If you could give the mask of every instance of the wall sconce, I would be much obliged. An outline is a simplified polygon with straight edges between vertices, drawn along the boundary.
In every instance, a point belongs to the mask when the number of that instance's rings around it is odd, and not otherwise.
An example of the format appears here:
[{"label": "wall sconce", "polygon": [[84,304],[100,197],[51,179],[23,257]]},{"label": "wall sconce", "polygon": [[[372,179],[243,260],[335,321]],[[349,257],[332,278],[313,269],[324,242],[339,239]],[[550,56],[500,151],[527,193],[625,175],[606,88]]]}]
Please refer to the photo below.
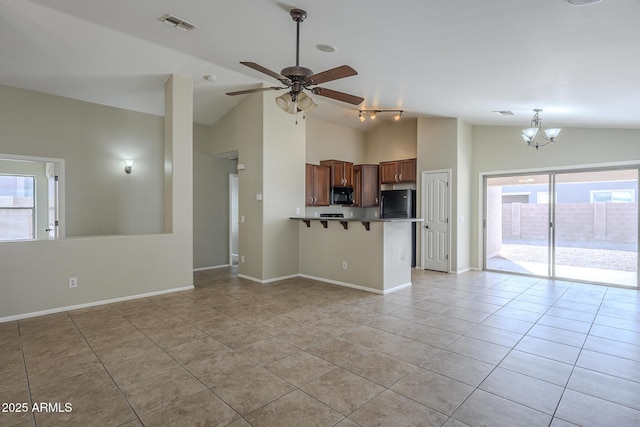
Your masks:
[{"label": "wall sconce", "polygon": [[133,160],[127,159],[129,160],[125,160],[125,167],[124,169],[126,174],[131,174],[133,165],[134,164],[134,160]]},{"label": "wall sconce", "polygon": [[378,114],[383,113],[397,113],[393,116],[395,121],[399,121],[404,110],[381,110],[377,109],[375,110],[359,110],[359,115],[358,117],[361,122],[365,122],[367,114],[371,120],[376,120]]}]

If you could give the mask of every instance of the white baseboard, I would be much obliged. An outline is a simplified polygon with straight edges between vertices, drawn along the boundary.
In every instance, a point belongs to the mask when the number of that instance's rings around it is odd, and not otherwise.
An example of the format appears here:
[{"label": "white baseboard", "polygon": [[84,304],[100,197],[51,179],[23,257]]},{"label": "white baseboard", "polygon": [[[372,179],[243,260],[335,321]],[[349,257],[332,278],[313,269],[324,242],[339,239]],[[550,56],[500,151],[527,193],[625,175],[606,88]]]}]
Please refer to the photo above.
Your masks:
[{"label": "white baseboard", "polygon": [[193,285],[182,287],[129,296],[110,299],[75,305],[71,306],[61,307],[51,309],[28,313],[16,315],[0,318],[0,323],[19,320],[34,317],[52,314],[86,308],[102,305],[131,300],[155,296],[174,292],[194,289]]},{"label": "white baseboard", "polygon": [[410,283],[403,284],[387,290],[382,293],[384,294],[388,294],[412,286],[412,282],[408,282]]},{"label": "white baseboard", "polygon": [[227,267],[231,266],[228,264],[222,264],[224,265],[211,266],[207,267],[195,268],[193,270],[194,272],[201,271],[216,269],[218,269]]},{"label": "white baseboard", "polygon": [[300,277],[300,275],[298,274],[289,275],[265,280],[254,278],[254,277],[241,274],[237,274],[238,277],[242,278],[259,283],[263,284],[267,284],[275,282],[292,278]]},{"label": "white baseboard", "polygon": [[460,274],[471,271],[472,269],[473,268],[470,267],[460,270],[455,271],[454,274]]},{"label": "white baseboard", "polygon": [[384,290],[380,290],[361,286],[345,282],[338,281],[325,278],[318,277],[304,274],[300,274],[297,276],[309,279],[341,286],[383,295],[397,291],[404,288],[412,286],[411,282],[401,285],[395,287],[390,289]]}]

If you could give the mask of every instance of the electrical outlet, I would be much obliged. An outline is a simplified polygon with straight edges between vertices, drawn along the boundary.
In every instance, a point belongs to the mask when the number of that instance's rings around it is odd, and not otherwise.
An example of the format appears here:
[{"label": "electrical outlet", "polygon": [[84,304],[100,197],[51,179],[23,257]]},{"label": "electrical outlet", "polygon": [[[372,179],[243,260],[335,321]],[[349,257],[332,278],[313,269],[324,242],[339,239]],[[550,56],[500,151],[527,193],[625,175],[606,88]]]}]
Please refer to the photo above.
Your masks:
[{"label": "electrical outlet", "polygon": [[240,259],[241,263],[245,263],[245,256],[243,255],[241,255]]},{"label": "electrical outlet", "polygon": [[78,282],[78,281],[77,277],[70,277],[68,283],[69,288],[77,288]]},{"label": "electrical outlet", "polygon": [[342,266],[342,268],[346,270],[347,268],[348,270],[348,265],[347,261],[343,261]]}]

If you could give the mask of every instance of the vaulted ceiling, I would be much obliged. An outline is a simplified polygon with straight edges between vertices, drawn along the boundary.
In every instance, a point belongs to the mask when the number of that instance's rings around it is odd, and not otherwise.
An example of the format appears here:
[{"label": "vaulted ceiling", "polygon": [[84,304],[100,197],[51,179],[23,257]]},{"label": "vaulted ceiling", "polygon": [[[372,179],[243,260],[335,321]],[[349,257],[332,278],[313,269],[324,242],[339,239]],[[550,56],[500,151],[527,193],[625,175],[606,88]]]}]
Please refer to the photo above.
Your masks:
[{"label": "vaulted ceiling", "polygon": [[[640,0],[604,0],[589,6],[571,6],[564,0],[322,0],[295,0],[288,4],[273,0],[0,0],[0,84],[155,114],[163,115],[163,83],[171,72],[194,78],[194,120],[211,125],[246,96],[228,97],[225,92],[279,83],[238,63],[250,60],[277,72],[295,63],[295,25],[287,11],[294,7],[306,10],[309,16],[301,25],[300,64],[317,72],[347,63],[360,74],[322,85],[366,98],[359,107],[313,96],[319,106],[309,115],[340,124],[365,129],[368,124],[357,121],[358,109],[405,109],[405,117],[458,117],[470,123],[527,126],[535,108],[542,108],[545,126],[607,127],[640,129],[640,24]],[[198,26],[187,33],[164,24],[157,19],[169,12]],[[338,48],[329,54],[315,48],[320,42]],[[512,110],[514,116],[499,116],[495,110]],[[204,75],[215,75],[215,82],[204,80]]]}]

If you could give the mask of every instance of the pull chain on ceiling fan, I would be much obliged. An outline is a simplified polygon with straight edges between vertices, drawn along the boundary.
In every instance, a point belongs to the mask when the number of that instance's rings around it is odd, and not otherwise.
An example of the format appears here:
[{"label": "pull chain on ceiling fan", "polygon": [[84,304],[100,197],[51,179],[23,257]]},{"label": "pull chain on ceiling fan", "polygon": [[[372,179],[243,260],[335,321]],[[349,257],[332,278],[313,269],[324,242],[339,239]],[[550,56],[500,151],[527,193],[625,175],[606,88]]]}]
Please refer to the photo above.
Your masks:
[{"label": "pull chain on ceiling fan", "polygon": [[289,89],[289,92],[276,98],[276,102],[281,109],[292,114],[298,111],[308,111],[316,106],[312,99],[303,91],[306,90],[313,94],[322,96],[355,105],[362,103],[364,98],[317,86],[317,85],[358,74],[351,66],[344,65],[315,74],[311,69],[299,65],[300,31],[300,24],[307,17],[307,13],[300,9],[290,9],[290,15],[296,23],[296,61],[295,66],[285,67],[279,74],[254,62],[240,61],[241,64],[267,75],[277,80],[284,86],[280,87],[276,86],[230,92],[226,95],[238,95],[275,90]]}]

